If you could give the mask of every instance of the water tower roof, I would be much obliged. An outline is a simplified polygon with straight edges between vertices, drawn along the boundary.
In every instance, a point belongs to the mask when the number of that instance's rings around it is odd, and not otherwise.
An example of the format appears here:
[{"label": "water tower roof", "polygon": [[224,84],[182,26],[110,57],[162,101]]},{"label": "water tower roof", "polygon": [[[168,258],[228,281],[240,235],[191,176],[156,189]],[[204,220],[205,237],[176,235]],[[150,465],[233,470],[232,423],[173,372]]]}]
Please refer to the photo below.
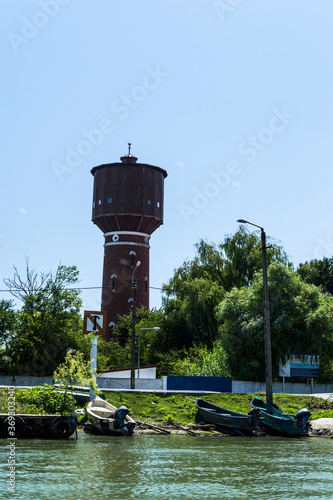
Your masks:
[{"label": "water tower roof", "polygon": [[135,162],[139,159],[138,158],[131,154],[128,154],[123,156],[119,159],[123,162],[121,163],[137,163]]},{"label": "water tower roof", "polygon": [[131,147],[131,143],[130,142],[128,143],[129,149],[128,154],[121,157],[120,160],[123,162],[121,163],[131,164],[136,163],[136,162],[138,158],[131,154],[130,153]]}]

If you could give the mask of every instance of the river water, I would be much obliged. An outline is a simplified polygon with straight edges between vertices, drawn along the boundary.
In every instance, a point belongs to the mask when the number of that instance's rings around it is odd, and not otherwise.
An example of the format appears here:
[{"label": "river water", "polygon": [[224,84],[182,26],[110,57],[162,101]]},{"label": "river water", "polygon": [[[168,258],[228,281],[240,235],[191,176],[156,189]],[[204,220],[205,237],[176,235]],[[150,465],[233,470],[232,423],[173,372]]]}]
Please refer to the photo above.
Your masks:
[{"label": "river water", "polygon": [[110,499],[114,500],[147,499],[237,499],[314,499],[333,498],[333,440],[328,438],[236,437],[142,435],[127,437],[106,437],[79,433],[77,441],[72,436],[68,441],[42,440],[19,440],[15,442],[15,492],[8,491],[9,469],[7,440],[0,440],[0,498],[17,498],[21,500],[58,499],[65,500]]}]

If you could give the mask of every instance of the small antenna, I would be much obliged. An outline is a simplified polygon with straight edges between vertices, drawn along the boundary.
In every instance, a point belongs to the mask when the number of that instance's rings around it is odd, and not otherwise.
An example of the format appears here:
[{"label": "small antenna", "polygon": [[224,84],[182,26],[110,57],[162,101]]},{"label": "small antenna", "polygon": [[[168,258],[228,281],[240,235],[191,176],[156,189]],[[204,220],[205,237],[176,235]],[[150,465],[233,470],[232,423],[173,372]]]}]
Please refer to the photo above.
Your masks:
[{"label": "small antenna", "polygon": [[131,146],[131,142],[128,143],[129,150],[128,154],[130,154]]}]

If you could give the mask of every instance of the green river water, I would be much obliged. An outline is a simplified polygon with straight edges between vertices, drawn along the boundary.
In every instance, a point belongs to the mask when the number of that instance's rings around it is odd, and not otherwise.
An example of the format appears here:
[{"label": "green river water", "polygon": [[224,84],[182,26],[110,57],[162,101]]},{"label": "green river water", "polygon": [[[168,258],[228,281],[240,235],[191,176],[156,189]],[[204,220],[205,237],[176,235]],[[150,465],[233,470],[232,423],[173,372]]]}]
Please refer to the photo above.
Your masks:
[{"label": "green river water", "polygon": [[0,498],[27,500],[49,499],[74,500],[90,500],[109,499],[116,500],[139,499],[273,499],[333,499],[333,440],[326,438],[294,438],[268,437],[250,438],[238,437],[174,436],[142,435],[127,437],[106,437],[79,433],[77,441],[72,436],[68,441],[34,440],[18,440],[15,444],[15,492],[8,491],[9,469],[7,440],[0,440]]}]

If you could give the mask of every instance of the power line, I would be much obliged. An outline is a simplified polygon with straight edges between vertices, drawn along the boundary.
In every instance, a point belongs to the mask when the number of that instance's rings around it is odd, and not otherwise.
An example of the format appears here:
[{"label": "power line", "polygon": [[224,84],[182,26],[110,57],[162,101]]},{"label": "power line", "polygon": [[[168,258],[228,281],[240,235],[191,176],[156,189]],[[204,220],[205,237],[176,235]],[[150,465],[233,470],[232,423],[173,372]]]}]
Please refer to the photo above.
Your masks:
[{"label": "power line", "polygon": [[[112,287],[93,286],[95,287],[79,287],[65,288],[62,290],[83,290],[102,289],[112,289]],[[0,292],[10,292],[8,293],[21,291],[23,290],[19,288],[15,289],[14,288],[10,290],[8,289],[0,289]],[[123,287],[121,288],[128,287],[133,287],[131,286],[133,285],[130,284],[126,285],[118,285],[118,287]],[[163,288],[157,287],[151,287],[153,286],[147,288],[151,289],[162,290],[163,290]],[[38,290],[32,290],[32,293],[36,292]]]}]

